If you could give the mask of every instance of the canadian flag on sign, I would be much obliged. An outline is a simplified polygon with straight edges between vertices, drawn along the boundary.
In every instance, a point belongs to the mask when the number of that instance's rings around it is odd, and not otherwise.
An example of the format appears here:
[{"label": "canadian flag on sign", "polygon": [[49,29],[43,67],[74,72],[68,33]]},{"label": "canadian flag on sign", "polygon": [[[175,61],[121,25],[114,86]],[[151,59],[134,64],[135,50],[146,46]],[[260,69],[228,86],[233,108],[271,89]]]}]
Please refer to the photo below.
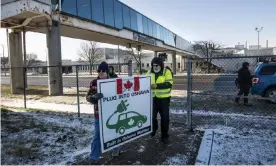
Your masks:
[{"label": "canadian flag on sign", "polygon": [[140,89],[140,84],[139,77],[134,77],[134,79],[119,79],[115,80],[117,81],[117,94],[121,94],[126,91],[132,91],[130,90],[139,91]]}]

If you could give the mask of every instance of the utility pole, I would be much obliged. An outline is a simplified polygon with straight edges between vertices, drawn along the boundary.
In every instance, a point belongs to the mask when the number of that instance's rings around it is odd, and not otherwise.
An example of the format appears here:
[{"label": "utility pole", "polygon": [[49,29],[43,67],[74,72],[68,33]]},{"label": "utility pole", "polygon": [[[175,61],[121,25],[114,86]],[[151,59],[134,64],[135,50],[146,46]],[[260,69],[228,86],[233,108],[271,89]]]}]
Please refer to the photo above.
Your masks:
[{"label": "utility pole", "polygon": [[[262,31],[263,27],[260,28],[256,27],[255,30],[258,34],[258,53],[260,57],[260,50],[259,52],[260,47],[259,42],[259,33]],[[257,62],[259,62],[259,58],[257,58]]]},{"label": "utility pole", "polygon": [[118,66],[119,64],[118,68],[119,76],[120,74],[121,67],[120,64],[120,55],[119,44],[118,46],[117,52],[118,58]]},{"label": "utility pole", "polygon": [[7,61],[5,60],[4,51],[4,45],[2,44],[1,43],[2,49],[3,63],[3,67],[5,75],[6,77],[6,70],[5,66]]},{"label": "utility pole", "polygon": [[260,47],[259,42],[259,33],[262,31],[263,27],[260,28],[256,27],[255,29],[258,34],[258,52],[259,50],[259,45]]}]

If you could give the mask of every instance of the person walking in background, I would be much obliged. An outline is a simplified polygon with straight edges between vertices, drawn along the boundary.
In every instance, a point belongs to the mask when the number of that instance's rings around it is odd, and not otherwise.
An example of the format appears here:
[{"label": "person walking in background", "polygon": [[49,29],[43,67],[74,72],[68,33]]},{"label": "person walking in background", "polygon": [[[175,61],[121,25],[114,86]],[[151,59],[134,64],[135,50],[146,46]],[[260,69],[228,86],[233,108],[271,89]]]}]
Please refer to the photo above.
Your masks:
[{"label": "person walking in background", "polygon": [[153,115],[152,119],[153,123],[153,131],[151,134],[152,137],[154,137],[156,133],[158,128],[158,124],[157,115],[159,111],[159,113],[161,117],[161,139],[163,143],[167,144],[168,143],[169,133],[168,135],[169,127],[169,100],[171,95],[170,94],[173,82],[172,75],[172,73],[164,67],[164,64],[161,58],[157,57],[154,57],[151,63],[151,69],[146,73],[152,75],[151,80],[152,84],[151,87],[153,90]]},{"label": "person walking in background", "polygon": [[113,66],[109,66],[109,77],[112,78],[118,78],[117,74],[114,72],[114,67]]},{"label": "person walking in background", "polygon": [[[101,149],[100,134],[99,121],[98,102],[102,97],[103,99],[103,94],[99,93],[97,93],[97,80],[110,78],[108,72],[109,71],[108,64],[105,62],[103,62],[99,65],[98,70],[98,77],[91,82],[89,91],[87,92],[86,99],[88,102],[94,105],[94,118],[95,116],[94,125],[95,128],[94,133],[94,137],[92,141],[91,148],[91,153],[89,157],[89,159],[93,162],[97,163],[99,159]],[[113,151],[112,156],[114,156],[114,157],[118,156],[120,152],[120,148],[115,148]]]},{"label": "person walking in background", "polygon": [[248,62],[244,62],[241,69],[239,69],[238,74],[237,83],[240,90],[239,91],[236,98],[235,99],[235,104],[238,105],[242,105],[239,103],[241,95],[244,95],[244,105],[249,106],[251,106],[252,105],[248,103],[248,97],[250,89],[252,86],[252,78],[253,78],[249,70],[249,64]]}]

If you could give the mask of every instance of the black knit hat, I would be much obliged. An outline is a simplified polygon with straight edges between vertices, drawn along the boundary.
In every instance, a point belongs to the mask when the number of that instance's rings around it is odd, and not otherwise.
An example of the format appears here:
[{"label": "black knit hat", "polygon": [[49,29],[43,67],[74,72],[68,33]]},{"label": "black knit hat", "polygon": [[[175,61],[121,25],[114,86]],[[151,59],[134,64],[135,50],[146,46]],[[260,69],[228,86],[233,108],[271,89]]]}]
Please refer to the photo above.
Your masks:
[{"label": "black knit hat", "polygon": [[247,62],[243,62],[242,66],[245,68],[247,68],[249,65],[249,63]]},{"label": "black knit hat", "polygon": [[153,73],[153,64],[156,64],[161,66],[161,71],[163,71],[164,67],[164,63],[161,58],[157,57],[154,57],[151,62],[151,68],[152,66],[151,70]]},{"label": "black knit hat", "polygon": [[99,65],[98,70],[98,72],[102,71],[103,72],[107,72],[108,74],[108,64],[104,61]]}]

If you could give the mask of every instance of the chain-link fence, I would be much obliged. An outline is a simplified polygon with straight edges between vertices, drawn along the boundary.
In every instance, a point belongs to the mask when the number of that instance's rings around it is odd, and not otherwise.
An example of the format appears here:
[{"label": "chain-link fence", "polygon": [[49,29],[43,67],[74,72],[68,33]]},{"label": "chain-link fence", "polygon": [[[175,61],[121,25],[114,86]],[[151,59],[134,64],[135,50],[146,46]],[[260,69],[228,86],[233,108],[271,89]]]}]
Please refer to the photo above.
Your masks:
[{"label": "chain-link fence", "polygon": [[[250,56],[252,57],[240,56],[217,57],[211,58],[189,58],[187,66],[191,68],[188,71],[188,95],[187,100],[188,122],[189,127],[192,128],[192,124],[197,125],[203,124],[210,125],[217,125],[221,123],[225,124],[225,120],[229,122],[229,118],[215,118],[214,114],[221,117],[231,114],[264,115],[272,116],[275,115],[276,107],[276,55],[267,56]],[[252,76],[250,82],[243,83],[239,87],[238,70],[241,69],[244,62],[249,62],[249,69]],[[239,100],[235,99],[244,92],[245,94]],[[203,115],[213,115],[206,119],[202,118]],[[242,78],[246,77],[247,73],[242,72],[241,76]],[[250,87],[244,88],[244,83]],[[247,93],[245,89],[249,89]],[[250,101],[247,104],[247,99]],[[241,90],[242,92],[238,95]]]},{"label": "chain-link fence", "polygon": [[[208,120],[204,120],[196,115],[221,115],[222,117],[226,114],[232,114],[267,115],[271,115],[275,114],[276,104],[270,104],[275,101],[276,89],[275,91],[276,79],[275,68],[276,64],[275,60],[276,56],[255,56],[251,57],[239,56],[220,57],[210,58],[187,58],[185,66],[185,73],[174,77],[174,82],[171,101],[171,110],[177,111],[182,113],[187,111],[187,116],[186,120],[189,128],[193,128],[191,124],[197,125],[202,123],[211,125],[219,123],[223,120],[218,120],[211,116]],[[4,69],[7,70],[6,77],[3,72],[1,80],[2,88],[2,95],[16,102],[10,104],[22,105],[22,107],[32,108],[32,101],[36,100],[44,110],[50,107],[64,107],[62,108],[55,108],[59,110],[71,110],[80,112],[90,109],[85,99],[85,96],[88,90],[90,82],[97,77],[97,72],[98,64],[92,66],[86,65],[62,66],[62,70],[57,70],[57,66],[46,66],[22,68],[13,68],[19,73],[17,80],[18,82],[14,84],[19,90],[16,95],[11,95],[10,91],[12,90],[9,68]],[[254,106],[243,106],[243,96],[240,100],[241,106],[236,105],[234,101],[240,89],[236,86],[235,81],[238,76],[237,72],[242,66],[242,62],[248,62],[250,71],[253,76],[253,84],[248,96],[249,102]],[[53,86],[58,80],[53,79],[48,73],[49,71],[62,71],[62,86],[62,95],[53,96],[49,96],[50,90],[49,86]],[[132,67],[132,63],[123,63],[119,64],[108,64],[114,67],[115,73],[120,77],[135,74]],[[25,88],[23,87],[24,82],[23,75],[26,75]],[[54,103],[58,105],[48,105],[47,103]],[[265,66],[273,66],[275,67],[262,68]],[[181,117],[180,122],[186,121]],[[54,75],[59,73],[52,72]]]},{"label": "chain-link fence", "polygon": [[[19,106],[27,108],[39,108],[52,110],[53,109],[62,110],[66,111],[66,109],[81,112],[89,107],[86,103],[85,96],[92,80],[97,78],[98,63],[92,66],[88,65],[53,66],[44,66],[22,67],[6,68],[2,70],[1,81],[1,100],[14,101],[9,103],[10,106]],[[114,69],[114,72],[120,77],[124,77],[132,74],[131,67],[132,65],[130,61],[129,63],[119,63],[109,64],[109,68],[111,65]],[[36,106],[32,101],[36,100]],[[15,74],[10,74],[10,72]],[[57,107],[59,108],[52,108]]]}]

